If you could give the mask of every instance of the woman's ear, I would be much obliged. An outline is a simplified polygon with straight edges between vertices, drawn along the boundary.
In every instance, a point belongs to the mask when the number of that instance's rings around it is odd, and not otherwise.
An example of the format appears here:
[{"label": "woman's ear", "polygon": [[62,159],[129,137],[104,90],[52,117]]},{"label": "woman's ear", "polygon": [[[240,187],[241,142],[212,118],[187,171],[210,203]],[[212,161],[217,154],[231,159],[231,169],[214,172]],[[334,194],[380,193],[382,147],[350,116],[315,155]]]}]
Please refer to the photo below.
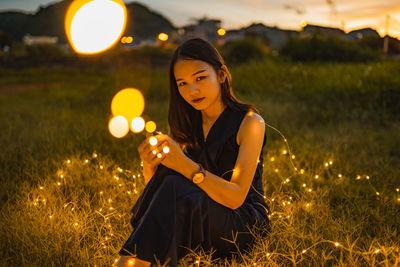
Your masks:
[{"label": "woman's ear", "polygon": [[221,67],[221,69],[219,71],[219,83],[224,83],[227,77],[227,71],[228,71],[226,66],[224,63]]}]

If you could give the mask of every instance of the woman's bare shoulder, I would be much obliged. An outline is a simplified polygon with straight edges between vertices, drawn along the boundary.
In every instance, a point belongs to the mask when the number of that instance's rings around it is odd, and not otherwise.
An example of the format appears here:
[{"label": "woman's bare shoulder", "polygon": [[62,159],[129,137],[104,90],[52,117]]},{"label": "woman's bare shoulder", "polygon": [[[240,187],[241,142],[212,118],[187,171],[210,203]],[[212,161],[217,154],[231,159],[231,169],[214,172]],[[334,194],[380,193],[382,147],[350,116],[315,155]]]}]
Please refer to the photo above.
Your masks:
[{"label": "woman's bare shoulder", "polygon": [[242,138],[247,135],[248,132],[261,131],[265,131],[265,122],[261,115],[253,111],[249,111],[245,116],[242,121],[238,131],[236,143],[240,146]]}]

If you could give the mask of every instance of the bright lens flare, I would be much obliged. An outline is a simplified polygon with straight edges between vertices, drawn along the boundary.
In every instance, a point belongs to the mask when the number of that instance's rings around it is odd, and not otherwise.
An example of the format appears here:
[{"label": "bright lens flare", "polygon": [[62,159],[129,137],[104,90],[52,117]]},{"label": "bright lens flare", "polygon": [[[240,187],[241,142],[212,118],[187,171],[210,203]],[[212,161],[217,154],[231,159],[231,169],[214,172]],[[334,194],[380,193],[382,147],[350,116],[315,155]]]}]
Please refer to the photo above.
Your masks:
[{"label": "bright lens flare", "polygon": [[145,125],[145,121],[141,117],[137,117],[133,119],[131,125],[131,130],[136,133],[138,133],[142,131],[144,129]]},{"label": "bright lens flare", "polygon": [[109,130],[111,134],[115,137],[120,138],[124,137],[128,132],[129,130],[129,125],[127,119],[122,116],[116,116],[111,119],[109,123]]},{"label": "bright lens flare", "polygon": [[129,122],[133,119],[142,115],[145,106],[145,102],[144,98],[142,94],[138,89],[132,88],[127,88],[118,92],[113,98],[111,104],[111,111],[114,116],[124,116]]},{"label": "bright lens flare", "polygon": [[170,150],[168,146],[166,146],[163,148],[163,152],[166,154],[168,154]]},{"label": "bright lens flare", "polygon": [[125,5],[122,0],[74,0],[71,3],[66,14],[65,21],[65,29],[68,40],[72,47],[77,53],[88,54],[92,54],[101,52],[109,48],[118,42],[126,26],[127,11]]},{"label": "bright lens flare", "polygon": [[146,131],[149,133],[151,133],[155,131],[156,129],[156,123],[153,121],[148,121],[145,126]]}]

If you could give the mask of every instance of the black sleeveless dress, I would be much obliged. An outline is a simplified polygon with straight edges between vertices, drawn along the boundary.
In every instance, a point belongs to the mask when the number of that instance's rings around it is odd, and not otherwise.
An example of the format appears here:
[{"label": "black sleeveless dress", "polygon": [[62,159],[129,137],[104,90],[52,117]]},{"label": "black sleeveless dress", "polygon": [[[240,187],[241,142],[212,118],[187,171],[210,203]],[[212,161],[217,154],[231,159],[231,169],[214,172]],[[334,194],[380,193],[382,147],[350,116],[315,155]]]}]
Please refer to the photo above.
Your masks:
[{"label": "black sleeveless dress", "polygon": [[[257,168],[247,196],[242,206],[233,210],[214,201],[199,187],[177,172],[160,164],[132,209],[133,215],[131,219],[133,231],[128,239],[119,252],[119,255],[132,256],[154,263],[158,262],[172,266],[176,266],[180,258],[201,246],[206,251],[214,251],[212,259],[230,258],[239,252],[233,243],[226,240],[236,241],[241,253],[251,248],[255,237],[248,231],[254,226],[258,229],[263,229],[262,234],[266,234],[271,230],[268,216],[270,211],[264,199],[264,194],[262,182],[264,145],[267,139],[265,134]],[[211,127],[206,140],[202,142],[200,150],[196,151],[188,150],[185,154],[193,160],[200,163],[210,172],[229,181],[236,162],[239,149],[236,139],[238,130],[246,112],[236,111],[227,106]],[[202,127],[195,131],[204,140]]]}]

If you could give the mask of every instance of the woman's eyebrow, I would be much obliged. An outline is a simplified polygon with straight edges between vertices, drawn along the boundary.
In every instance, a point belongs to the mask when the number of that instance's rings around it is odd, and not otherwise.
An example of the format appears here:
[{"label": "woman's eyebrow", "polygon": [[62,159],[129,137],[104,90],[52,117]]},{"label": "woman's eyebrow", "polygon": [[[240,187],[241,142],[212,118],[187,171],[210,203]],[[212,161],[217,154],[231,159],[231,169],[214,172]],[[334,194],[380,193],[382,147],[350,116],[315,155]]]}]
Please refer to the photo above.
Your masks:
[{"label": "woman's eyebrow", "polygon": [[[192,76],[193,76],[200,73],[207,71],[205,70],[200,70],[196,72],[191,75]],[[179,80],[184,80],[180,78],[175,80],[177,81],[175,82],[181,81]]]}]

